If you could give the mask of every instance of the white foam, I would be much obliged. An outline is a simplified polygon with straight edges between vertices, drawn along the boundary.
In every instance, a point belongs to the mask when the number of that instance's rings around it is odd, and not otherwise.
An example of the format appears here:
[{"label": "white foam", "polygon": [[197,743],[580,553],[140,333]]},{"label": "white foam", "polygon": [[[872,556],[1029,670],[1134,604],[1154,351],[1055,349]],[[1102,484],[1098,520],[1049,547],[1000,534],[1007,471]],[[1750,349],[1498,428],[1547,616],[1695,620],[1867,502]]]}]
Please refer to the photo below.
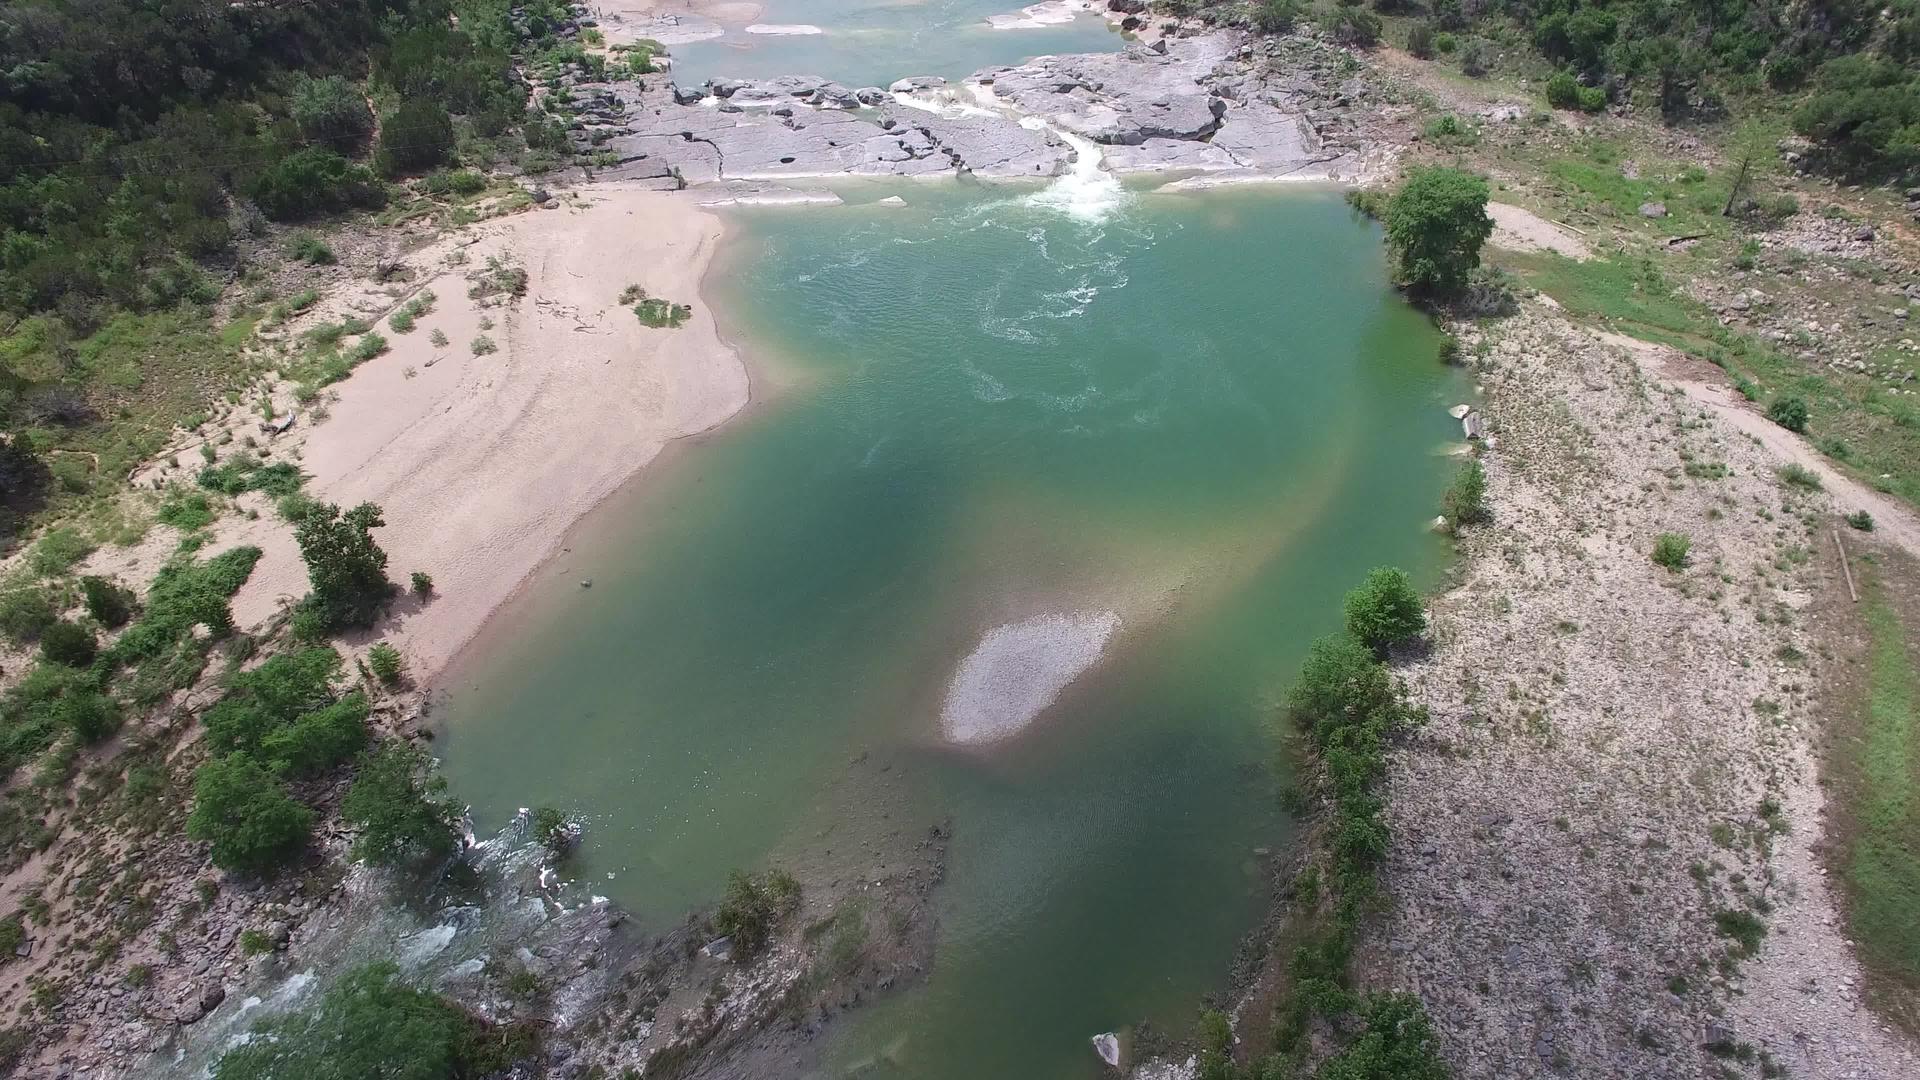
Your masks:
[{"label": "white foam", "polygon": [[399,943],[399,961],[402,967],[413,968],[445,950],[457,934],[457,926],[449,922],[403,937]]},{"label": "white foam", "polygon": [[745,33],[755,35],[782,36],[806,36],[819,35],[824,32],[820,27],[809,24],[752,24],[744,28]]},{"label": "white foam", "polygon": [[1066,131],[1054,129],[1056,135],[1073,147],[1076,153],[1070,171],[1027,199],[1029,205],[1062,212],[1082,222],[1099,223],[1112,215],[1125,201],[1126,193],[1118,178],[1103,168],[1102,151],[1093,141]]},{"label": "white foam", "polygon": [[947,741],[965,745],[984,744],[1016,734],[1030,724],[1056,700],[1060,692],[1098,661],[1121,620],[1113,611],[1044,614],[990,629],[957,668],[941,711],[942,730]]},{"label": "white foam", "polygon": [[1087,4],[1073,0],[1046,0],[1021,9],[1016,13],[987,16],[986,22],[995,30],[1035,29],[1070,23],[1090,9]]}]

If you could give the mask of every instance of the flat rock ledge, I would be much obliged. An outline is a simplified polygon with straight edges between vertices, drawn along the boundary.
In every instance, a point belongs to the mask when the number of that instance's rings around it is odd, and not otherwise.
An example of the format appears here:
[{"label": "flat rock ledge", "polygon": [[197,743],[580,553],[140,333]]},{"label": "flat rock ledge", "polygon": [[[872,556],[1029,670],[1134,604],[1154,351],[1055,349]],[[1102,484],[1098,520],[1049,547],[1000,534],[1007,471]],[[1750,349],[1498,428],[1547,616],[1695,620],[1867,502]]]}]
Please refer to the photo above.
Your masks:
[{"label": "flat rock ledge", "polygon": [[955,85],[932,75],[903,78],[886,87],[848,87],[812,75],[759,80],[711,80],[698,86],[674,85],[663,78],[598,83],[580,69],[564,75],[576,144],[597,163],[586,171],[592,177],[670,189],[744,181],[781,182],[847,177],[934,178],[966,175],[989,180],[1047,179],[1065,174],[1089,142],[1112,173],[1187,176],[1199,183],[1284,179],[1359,182],[1379,165],[1378,154],[1359,133],[1363,91],[1329,85],[1325,64],[1295,65],[1303,43],[1246,43],[1234,32],[1222,31],[1109,53],[1038,58],[1030,64],[986,69]]}]

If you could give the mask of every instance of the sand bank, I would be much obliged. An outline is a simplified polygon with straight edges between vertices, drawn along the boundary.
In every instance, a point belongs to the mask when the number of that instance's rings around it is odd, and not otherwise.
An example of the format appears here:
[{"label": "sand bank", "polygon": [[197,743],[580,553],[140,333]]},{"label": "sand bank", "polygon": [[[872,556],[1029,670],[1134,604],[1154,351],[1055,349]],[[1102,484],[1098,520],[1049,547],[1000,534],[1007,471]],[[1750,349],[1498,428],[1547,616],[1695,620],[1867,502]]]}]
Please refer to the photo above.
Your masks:
[{"label": "sand bank", "polygon": [[[345,506],[368,500],[383,506],[387,525],[375,534],[391,557],[390,576],[403,584],[414,569],[432,575],[437,594],[425,603],[406,596],[380,631],[404,651],[418,679],[438,673],[527,576],[552,554],[566,529],[653,459],[670,440],[713,428],[748,403],[748,373],[733,349],[723,342],[697,290],[721,234],[720,219],[688,199],[667,193],[595,186],[574,207],[524,212],[411,258],[439,302],[410,335],[386,332],[392,351],[365,364],[338,386],[331,417],[306,433],[301,459],[313,495]],[[259,544],[266,554],[234,605],[238,621],[249,626],[309,587],[288,527],[267,517],[255,522],[229,517],[220,538]],[[526,269],[527,289],[519,299],[487,307],[468,298],[469,277],[491,258]],[[692,318],[679,329],[646,328],[618,298],[628,284],[693,308]],[[499,351],[476,357],[470,343],[485,334]],[[450,344],[432,344],[436,329]]]},{"label": "sand bank", "polygon": [[964,745],[987,743],[1019,733],[1055,701],[1060,692],[1098,661],[1120,621],[1113,611],[1041,615],[991,628],[955,672],[941,711],[941,728],[947,741]]}]

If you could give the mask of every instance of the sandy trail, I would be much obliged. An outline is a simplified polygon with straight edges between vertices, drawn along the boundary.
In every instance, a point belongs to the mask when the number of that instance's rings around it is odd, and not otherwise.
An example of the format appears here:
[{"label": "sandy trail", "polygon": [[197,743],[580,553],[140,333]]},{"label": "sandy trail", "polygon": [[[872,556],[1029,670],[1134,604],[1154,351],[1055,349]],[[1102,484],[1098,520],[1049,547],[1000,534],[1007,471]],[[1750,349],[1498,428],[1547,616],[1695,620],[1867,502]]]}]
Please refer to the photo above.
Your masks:
[{"label": "sandy trail", "polygon": [[[596,187],[585,206],[529,212],[487,227],[427,283],[440,300],[411,335],[386,334],[393,347],[340,383],[332,417],[308,433],[301,461],[314,496],[346,506],[369,500],[383,507],[387,525],[375,534],[390,556],[389,575],[403,585],[414,569],[431,574],[437,594],[423,603],[408,595],[379,630],[406,654],[416,679],[431,679],[557,547],[566,529],[641,469],[671,440],[710,429],[743,408],[749,397],[747,370],[723,340],[697,289],[722,233],[719,218],[672,194]],[[220,531],[221,541],[257,543],[266,554],[234,604],[237,621],[250,626],[309,588],[289,527],[267,515],[253,522],[229,514]],[[468,276],[493,256],[528,271],[526,295],[495,307],[467,299]],[[679,329],[647,329],[617,298],[629,283],[694,309],[691,319]],[[474,356],[469,343],[483,333],[499,345],[496,353]],[[429,336],[438,329],[450,344],[435,348]]]},{"label": "sandy trail", "polygon": [[1920,518],[1895,498],[1873,490],[1835,467],[1831,461],[1801,437],[1770,421],[1742,398],[1714,368],[1672,349],[1615,333],[1599,333],[1601,339],[1628,352],[1649,376],[1669,383],[1735,429],[1752,438],[1778,458],[1798,465],[1816,474],[1841,513],[1864,508],[1873,518],[1875,535],[1920,558]]},{"label": "sandy trail", "polygon": [[1489,202],[1486,211],[1495,224],[1490,240],[1497,246],[1516,251],[1550,251],[1575,259],[1586,259],[1592,254],[1584,242],[1565,227],[1541,217],[1521,207],[1505,203]]}]

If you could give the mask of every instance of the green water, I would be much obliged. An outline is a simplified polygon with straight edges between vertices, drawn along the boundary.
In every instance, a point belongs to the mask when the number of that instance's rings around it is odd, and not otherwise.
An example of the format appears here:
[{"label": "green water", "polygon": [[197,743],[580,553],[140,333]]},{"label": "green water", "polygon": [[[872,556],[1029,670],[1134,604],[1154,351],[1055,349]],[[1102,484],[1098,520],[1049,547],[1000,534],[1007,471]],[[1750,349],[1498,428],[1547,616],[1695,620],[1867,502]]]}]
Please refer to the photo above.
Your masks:
[{"label": "green water", "polygon": [[853,87],[872,85],[883,87],[906,75],[937,75],[956,81],[984,67],[1020,63],[1037,55],[1117,51],[1124,42],[1117,28],[1096,15],[1082,14],[1069,23],[1010,30],[993,29],[986,21],[989,16],[1014,13],[1026,5],[1010,0],[767,0],[759,24],[805,24],[820,27],[821,34],[788,36],[746,34],[742,27],[729,27],[721,38],[672,46],[673,76],[676,82],[690,86],[711,77],[764,78],[797,74],[817,75]]},{"label": "green water", "polygon": [[[756,362],[756,406],[718,432],[675,453],[600,513],[561,564],[542,574],[451,675],[441,748],[453,784],[485,830],[539,802],[581,809],[591,823],[576,872],[655,927],[717,897],[728,868],[788,864],[824,881],[894,860],[935,821],[953,825],[934,971],[928,984],[857,1012],[835,1028],[828,1073],[963,1080],[1093,1076],[1090,1035],[1143,1020],[1182,1031],[1260,913],[1256,849],[1285,843],[1264,725],[1309,639],[1336,626],[1339,595],[1371,566],[1393,562],[1429,574],[1443,553],[1425,529],[1450,466],[1440,452],[1458,430],[1443,410],[1461,390],[1434,359],[1437,335],[1386,287],[1376,232],[1328,192],[1125,195],[1097,222],[1015,194],[948,185],[854,189],[850,201],[899,191],[912,205],[741,211],[709,295]],[[1019,737],[984,748],[946,745],[938,722],[947,679],[989,628],[1042,612],[1117,611],[1123,621],[1104,658]]]}]

